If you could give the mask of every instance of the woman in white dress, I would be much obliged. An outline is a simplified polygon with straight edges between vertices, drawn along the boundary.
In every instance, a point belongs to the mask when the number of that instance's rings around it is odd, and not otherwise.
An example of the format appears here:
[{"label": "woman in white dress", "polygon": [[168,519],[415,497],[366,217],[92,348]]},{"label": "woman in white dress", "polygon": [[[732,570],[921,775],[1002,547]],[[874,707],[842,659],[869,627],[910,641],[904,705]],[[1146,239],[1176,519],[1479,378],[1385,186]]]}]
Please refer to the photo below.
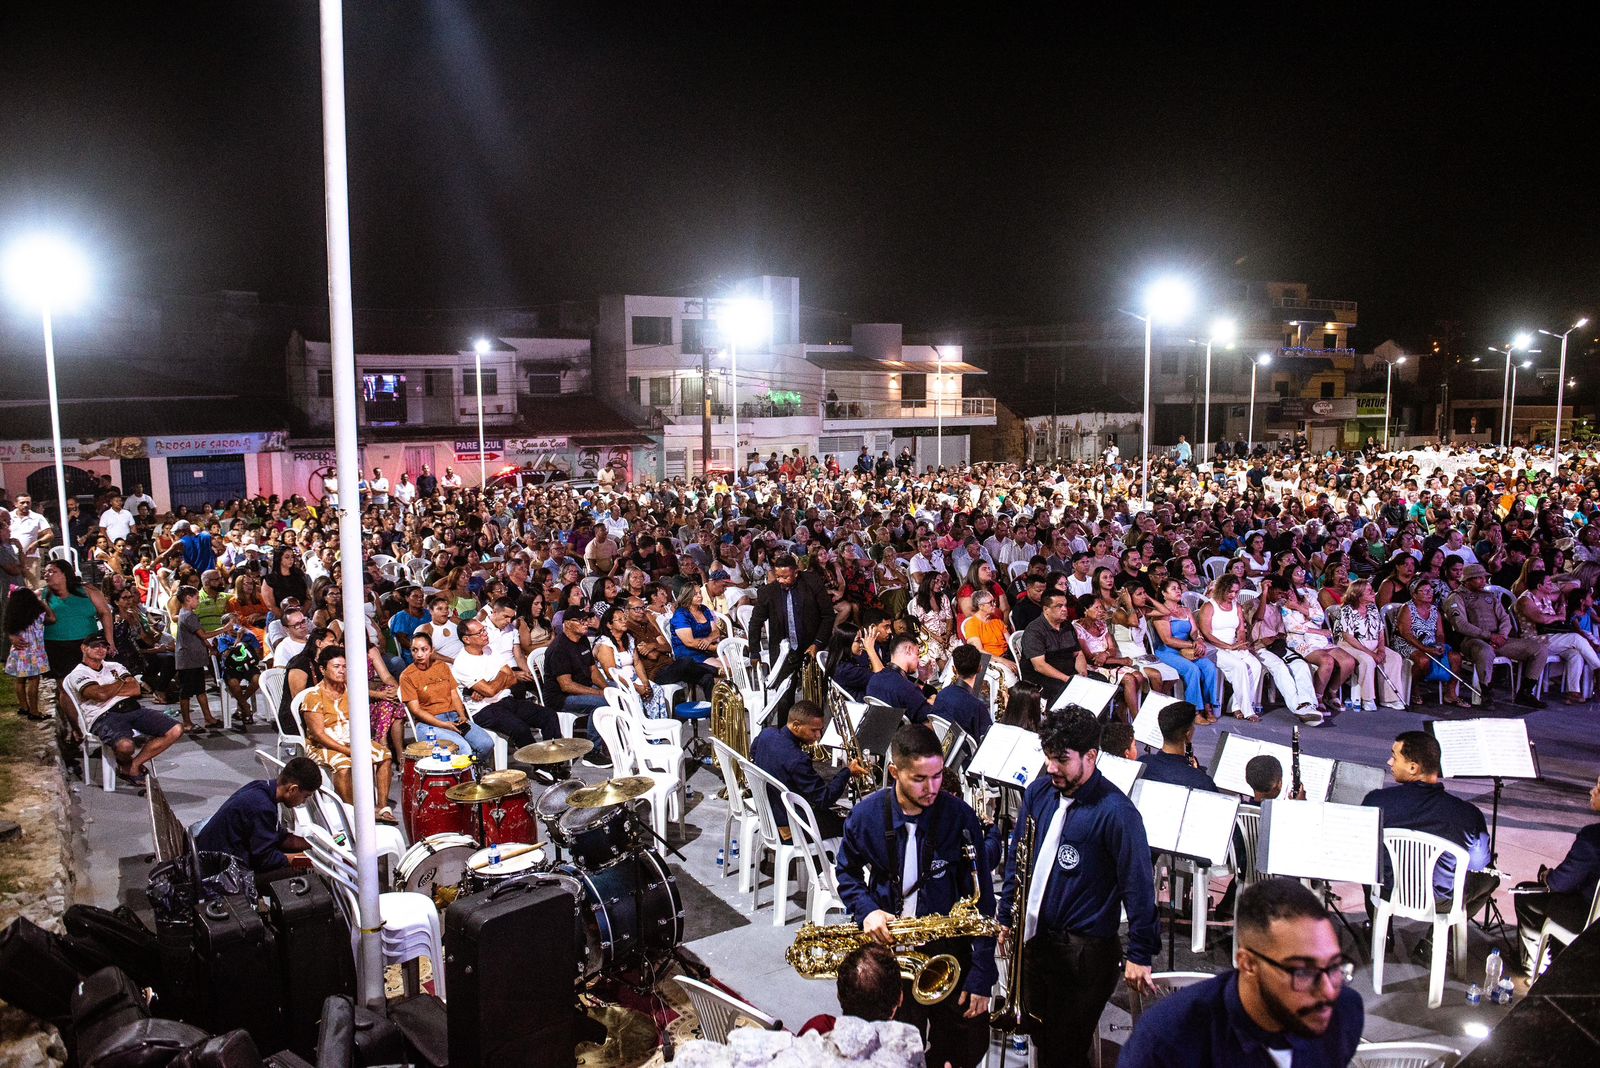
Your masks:
[{"label": "woman in white dress", "polygon": [[1405,708],[1402,696],[1396,688],[1405,668],[1404,658],[1387,644],[1383,614],[1376,601],[1376,594],[1370,581],[1359,578],[1349,584],[1344,594],[1341,608],[1330,615],[1333,621],[1333,631],[1340,645],[1356,658],[1363,711],[1376,711],[1378,698],[1388,708]]},{"label": "woman in white dress", "polygon": [[594,641],[594,656],[603,673],[617,685],[630,687],[640,700],[648,719],[668,719],[672,714],[660,686],[649,681],[643,673],[635,652],[635,642],[627,627],[627,610],[612,606],[601,621],[601,636]]},{"label": "woman in white dress", "polygon": [[1254,704],[1264,668],[1252,651],[1237,599],[1241,579],[1230,573],[1224,573],[1214,583],[1208,596],[1201,606],[1197,621],[1203,640],[1215,649],[1218,669],[1233,689],[1233,716],[1238,719],[1255,720],[1259,718]]}]

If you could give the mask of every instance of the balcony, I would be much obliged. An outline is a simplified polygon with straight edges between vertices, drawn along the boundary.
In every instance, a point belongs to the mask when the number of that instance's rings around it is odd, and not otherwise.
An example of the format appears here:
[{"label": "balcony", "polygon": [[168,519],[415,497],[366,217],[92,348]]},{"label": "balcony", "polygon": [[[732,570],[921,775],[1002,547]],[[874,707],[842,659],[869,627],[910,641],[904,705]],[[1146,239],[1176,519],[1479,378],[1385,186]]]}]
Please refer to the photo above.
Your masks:
[{"label": "balcony", "polygon": [[1358,355],[1358,350],[1354,348],[1285,347],[1279,347],[1274,352],[1274,359],[1322,358],[1326,359],[1337,358],[1352,358]]},{"label": "balcony", "polygon": [[865,422],[898,425],[929,425],[941,419],[963,425],[977,425],[994,421],[996,400],[991,397],[961,397],[936,400],[832,401],[821,404],[825,430],[848,428],[842,424]]}]

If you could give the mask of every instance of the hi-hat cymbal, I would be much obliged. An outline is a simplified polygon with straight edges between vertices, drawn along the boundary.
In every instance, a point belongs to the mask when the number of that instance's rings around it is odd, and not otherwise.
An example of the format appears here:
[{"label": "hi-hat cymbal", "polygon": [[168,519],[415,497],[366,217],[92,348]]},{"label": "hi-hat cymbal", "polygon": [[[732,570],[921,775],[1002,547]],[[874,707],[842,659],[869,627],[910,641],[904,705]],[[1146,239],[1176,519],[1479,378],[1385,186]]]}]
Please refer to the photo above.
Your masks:
[{"label": "hi-hat cymbal", "polygon": [[643,775],[616,779],[575,791],[567,799],[567,807],[581,809],[596,809],[614,806],[644,795],[654,786],[654,780]]},{"label": "hi-hat cymbal", "polygon": [[593,749],[593,743],[587,739],[573,738],[557,738],[532,744],[519,748],[513,755],[513,759],[521,763],[533,765],[546,765],[570,762],[587,754]]},{"label": "hi-hat cymbal", "polygon": [[467,782],[450,787],[446,792],[446,797],[451,801],[461,803],[481,803],[497,799],[508,795],[514,791],[510,783],[500,782]]}]

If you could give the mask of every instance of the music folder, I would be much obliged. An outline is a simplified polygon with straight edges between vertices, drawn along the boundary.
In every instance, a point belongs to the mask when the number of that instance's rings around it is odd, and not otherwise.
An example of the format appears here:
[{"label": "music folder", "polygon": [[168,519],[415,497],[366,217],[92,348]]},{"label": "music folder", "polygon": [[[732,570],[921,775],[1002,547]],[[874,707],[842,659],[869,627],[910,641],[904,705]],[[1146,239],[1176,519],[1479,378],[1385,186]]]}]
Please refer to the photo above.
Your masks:
[{"label": "music folder", "polygon": [[[1209,775],[1220,788],[1251,797],[1254,793],[1245,778],[1245,768],[1249,760],[1258,755],[1267,755],[1277,759],[1282,769],[1282,796],[1287,798],[1291,788],[1293,752],[1290,746],[1222,730],[1209,767]],[[1336,761],[1331,758],[1312,756],[1302,752],[1300,758],[1301,776],[1307,800],[1328,801],[1336,771]]]},{"label": "music folder", "polygon": [[1389,777],[1385,768],[1341,760],[1336,762],[1333,786],[1327,800],[1337,803],[1359,805],[1373,791],[1384,787]]},{"label": "music folder", "polygon": [[1446,778],[1476,777],[1504,779],[1540,779],[1536,752],[1528,737],[1526,720],[1480,718],[1462,720],[1429,720],[1424,725],[1438,741],[1441,751],[1441,773]]},{"label": "music folder", "polygon": [[1138,712],[1133,721],[1134,732],[1136,741],[1155,750],[1163,748],[1164,740],[1159,724],[1159,711],[1169,705],[1178,703],[1177,699],[1153,690],[1143,698]]},{"label": "music folder", "polygon": [[862,752],[882,758],[888,751],[890,743],[906,716],[902,708],[869,702],[865,714],[857,725],[856,733]]},{"label": "music folder", "polygon": [[1098,716],[1102,714],[1113,699],[1117,691],[1115,684],[1081,675],[1073,675],[1064,690],[1051,707],[1052,712],[1075,704]]},{"label": "music folder", "polygon": [[[830,716],[819,744],[824,748],[839,749],[843,747],[844,742],[835,717]],[[859,732],[860,724],[869,706],[865,702],[845,701],[844,706],[852,726]]]},{"label": "music folder", "polygon": [[1146,767],[1142,763],[1111,754],[1100,752],[1096,765],[1101,774],[1126,795],[1130,794],[1134,785]]},{"label": "music folder", "polygon": [[993,724],[966,769],[967,774],[1019,789],[1025,789],[1044,767],[1044,755],[1038,735],[1022,728],[1001,724]]},{"label": "music folder", "polygon": [[1377,885],[1379,881],[1382,828],[1381,810],[1375,807],[1327,802],[1272,799],[1262,805],[1257,865],[1260,872],[1280,876]]},{"label": "music folder", "polygon": [[1216,864],[1226,859],[1240,801],[1237,796],[1206,790],[1194,790],[1174,784],[1141,778],[1134,782],[1129,796],[1143,819],[1149,847],[1154,850],[1191,858],[1207,864]]}]

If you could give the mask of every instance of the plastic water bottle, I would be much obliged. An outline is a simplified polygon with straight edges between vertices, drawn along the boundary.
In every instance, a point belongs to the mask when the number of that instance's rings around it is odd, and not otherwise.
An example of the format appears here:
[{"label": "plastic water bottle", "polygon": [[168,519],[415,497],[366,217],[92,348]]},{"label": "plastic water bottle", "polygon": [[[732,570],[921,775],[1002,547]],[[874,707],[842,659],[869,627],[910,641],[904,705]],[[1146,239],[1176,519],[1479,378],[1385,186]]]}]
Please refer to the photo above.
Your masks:
[{"label": "plastic water bottle", "polygon": [[430,757],[435,760],[442,760],[444,756],[443,748],[439,741],[436,729],[431,725],[426,725],[424,738],[430,745]]},{"label": "plastic water bottle", "polygon": [[1471,983],[1467,989],[1465,997],[1466,1004],[1470,1006],[1479,1006],[1482,1002],[1482,991],[1477,983]]},{"label": "plastic water bottle", "polygon": [[492,844],[489,849],[489,862],[491,867],[496,867],[500,864],[502,859],[500,850],[498,844]]},{"label": "plastic water bottle", "polygon": [[1494,999],[1498,990],[1503,974],[1503,963],[1499,948],[1494,948],[1486,960],[1484,980],[1482,986],[1482,991],[1485,996]]},{"label": "plastic water bottle", "polygon": [[1514,998],[1514,984],[1512,978],[1504,977],[1500,981],[1495,991],[1494,1004],[1505,1006],[1510,1005]]},{"label": "plastic water bottle", "polygon": [[1028,1053],[1028,1041],[1027,1037],[1021,1034],[1013,1034],[1009,1040],[1010,1052],[1019,1056],[1025,1059]]},{"label": "plastic water bottle", "polygon": [[724,849],[719,848],[717,852],[716,861],[716,865],[719,869],[725,867],[726,859]]},{"label": "plastic water bottle", "polygon": [[738,837],[734,837],[732,840],[732,858],[737,861],[740,856],[740,845]]}]

